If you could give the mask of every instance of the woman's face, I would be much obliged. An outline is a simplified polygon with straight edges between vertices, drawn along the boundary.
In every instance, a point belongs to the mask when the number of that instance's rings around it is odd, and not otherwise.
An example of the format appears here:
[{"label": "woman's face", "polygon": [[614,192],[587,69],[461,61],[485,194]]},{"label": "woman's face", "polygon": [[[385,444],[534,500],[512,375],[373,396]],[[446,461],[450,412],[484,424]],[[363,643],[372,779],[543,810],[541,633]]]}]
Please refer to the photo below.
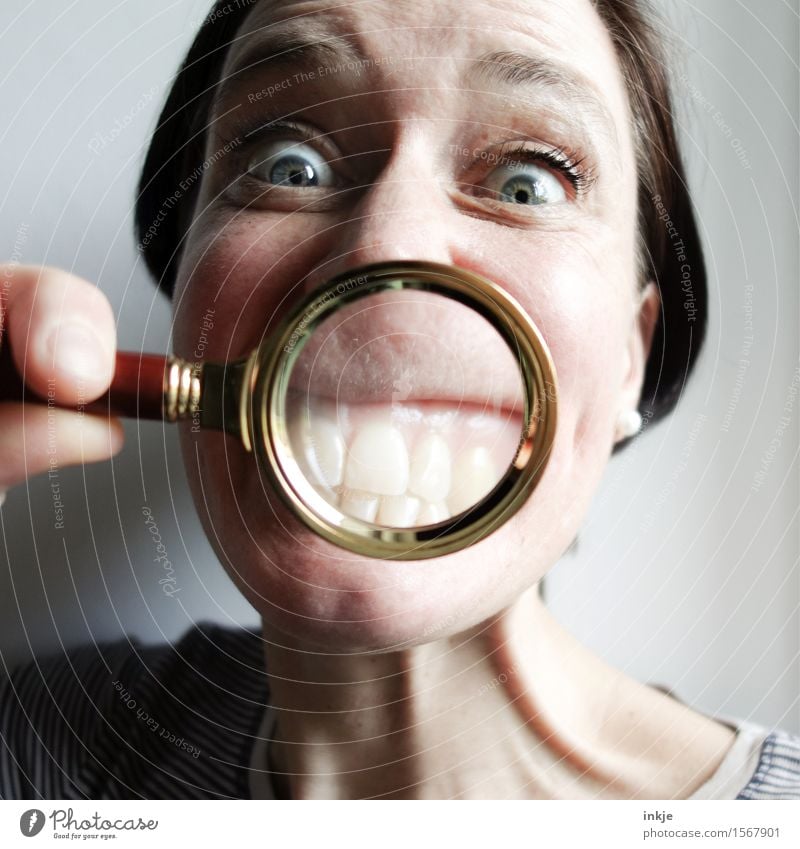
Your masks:
[{"label": "woman's face", "polygon": [[[344,6],[325,1],[256,3],[228,53],[211,118],[196,215],[184,248],[174,302],[176,353],[194,361],[200,337],[209,361],[242,357],[257,345],[265,329],[302,292],[363,263],[401,259],[431,260],[465,267],[493,280],[517,299],[539,327],[552,353],[559,381],[559,422],[551,459],[541,483],[518,514],[480,544],[444,557],[402,564],[358,557],[318,538],[293,517],[255,471],[255,460],[230,436],[181,430],[185,460],[207,534],[231,576],[272,629],[305,646],[335,651],[387,649],[457,633],[500,611],[545,574],[574,538],[612,449],[617,414],[636,407],[654,311],[651,297],[640,320],[636,266],[635,161],[626,93],[609,35],[588,0],[439,0],[369,0]],[[275,185],[299,160],[304,174],[297,184]]]}]

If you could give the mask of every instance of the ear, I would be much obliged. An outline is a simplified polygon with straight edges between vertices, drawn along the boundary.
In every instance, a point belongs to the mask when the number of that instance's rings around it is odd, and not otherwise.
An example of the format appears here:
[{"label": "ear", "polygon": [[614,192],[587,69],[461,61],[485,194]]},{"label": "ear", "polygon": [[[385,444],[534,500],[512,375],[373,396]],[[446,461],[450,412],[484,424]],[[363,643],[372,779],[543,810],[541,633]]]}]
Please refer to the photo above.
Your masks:
[{"label": "ear", "polygon": [[652,345],[653,336],[661,308],[660,294],[657,285],[651,280],[635,298],[629,334],[626,346],[626,360],[623,369],[617,414],[638,408],[647,361]]}]

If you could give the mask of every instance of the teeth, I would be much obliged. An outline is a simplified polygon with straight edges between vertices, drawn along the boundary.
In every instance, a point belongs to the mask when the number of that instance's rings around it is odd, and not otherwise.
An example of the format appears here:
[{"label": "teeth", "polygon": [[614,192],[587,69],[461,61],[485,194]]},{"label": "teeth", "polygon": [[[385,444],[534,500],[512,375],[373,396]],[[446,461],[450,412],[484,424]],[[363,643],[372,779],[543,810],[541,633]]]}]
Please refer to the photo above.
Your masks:
[{"label": "teeth", "polygon": [[316,486],[326,486],[315,472],[315,464],[309,436],[309,422],[306,415],[298,415],[289,421],[289,432],[290,442],[296,459],[305,477]]},{"label": "teeth", "polygon": [[358,519],[368,522],[374,522],[376,517],[380,502],[380,498],[375,493],[352,490],[345,490],[342,495],[339,505],[339,509],[344,513]]},{"label": "teeth", "polygon": [[445,440],[438,434],[432,433],[423,436],[415,445],[410,466],[409,490],[429,502],[439,502],[445,499],[451,487],[451,461],[449,448]]},{"label": "teeth", "polygon": [[485,447],[476,446],[467,450],[457,461],[454,465],[452,487],[447,503],[452,515],[460,513],[473,506],[492,489],[499,479],[491,454]]},{"label": "teeth", "polygon": [[390,527],[406,528],[417,524],[417,516],[420,506],[420,500],[411,496],[403,495],[399,496],[383,496],[377,523]]},{"label": "teeth", "polygon": [[334,507],[338,506],[339,502],[339,495],[335,490],[320,486],[315,485],[314,488],[318,494]]},{"label": "teeth", "polygon": [[290,439],[300,466],[306,477],[317,487],[328,488],[340,485],[343,479],[345,452],[345,442],[335,421],[318,414],[311,417],[304,415],[297,417],[290,425]]},{"label": "teeth", "polygon": [[345,445],[344,440],[336,423],[316,416],[309,426],[309,452],[319,483],[331,487],[340,485],[343,480],[345,456]]},{"label": "teeth", "polygon": [[342,409],[322,398],[310,408],[308,404],[297,406],[289,417],[289,434],[299,468],[324,499],[347,515],[388,528],[404,528],[437,524],[474,506],[496,485],[500,471],[513,455],[510,439],[512,428],[497,414],[477,414],[433,406],[429,408],[403,407],[390,410],[379,405],[350,409],[346,404]]},{"label": "teeth", "polygon": [[450,517],[450,511],[445,503],[442,502],[438,503],[428,503],[424,504],[417,517],[417,524],[424,525],[435,524]]},{"label": "teeth", "polygon": [[404,494],[408,486],[409,474],[409,459],[404,437],[400,431],[388,424],[371,423],[363,426],[358,432],[352,442],[345,469],[344,482],[348,489],[365,490],[369,492],[383,495],[398,496]]}]

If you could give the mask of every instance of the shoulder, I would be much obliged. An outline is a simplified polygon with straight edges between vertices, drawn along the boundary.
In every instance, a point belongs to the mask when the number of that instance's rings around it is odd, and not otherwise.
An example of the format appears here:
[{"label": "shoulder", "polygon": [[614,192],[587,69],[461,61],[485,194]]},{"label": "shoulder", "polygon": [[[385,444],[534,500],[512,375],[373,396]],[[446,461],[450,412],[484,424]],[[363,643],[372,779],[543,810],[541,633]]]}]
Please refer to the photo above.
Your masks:
[{"label": "shoulder", "polygon": [[755,771],[747,784],[738,795],[737,799],[748,800],[770,799],[775,800],[800,800],[800,737],[780,729],[767,734],[761,747]]},{"label": "shoulder", "polygon": [[199,624],[174,643],[145,647],[133,639],[82,647],[22,667],[0,684],[0,798],[186,798],[235,797],[246,794],[246,780],[242,783],[240,763],[246,762],[267,697],[260,635],[246,630]]}]

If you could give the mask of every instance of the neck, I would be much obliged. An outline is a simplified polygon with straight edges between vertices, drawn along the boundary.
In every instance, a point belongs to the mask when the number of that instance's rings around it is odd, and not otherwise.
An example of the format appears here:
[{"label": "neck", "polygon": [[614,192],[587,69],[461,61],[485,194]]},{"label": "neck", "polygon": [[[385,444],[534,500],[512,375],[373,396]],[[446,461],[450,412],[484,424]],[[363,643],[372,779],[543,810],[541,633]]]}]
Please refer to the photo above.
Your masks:
[{"label": "neck", "polygon": [[[542,604],[535,586],[510,608],[469,631],[401,651],[370,654],[334,655],[289,646],[265,630],[271,699],[279,717],[270,757],[275,771],[287,775],[292,798],[627,798],[640,797],[648,764],[630,755],[649,738],[647,726],[631,727],[631,716],[664,717],[666,697],[623,677],[584,649],[560,627]],[[660,770],[662,784],[651,788],[643,798],[675,797],[674,774]],[[682,793],[699,784],[712,772],[717,760],[698,775],[683,779]]]}]

